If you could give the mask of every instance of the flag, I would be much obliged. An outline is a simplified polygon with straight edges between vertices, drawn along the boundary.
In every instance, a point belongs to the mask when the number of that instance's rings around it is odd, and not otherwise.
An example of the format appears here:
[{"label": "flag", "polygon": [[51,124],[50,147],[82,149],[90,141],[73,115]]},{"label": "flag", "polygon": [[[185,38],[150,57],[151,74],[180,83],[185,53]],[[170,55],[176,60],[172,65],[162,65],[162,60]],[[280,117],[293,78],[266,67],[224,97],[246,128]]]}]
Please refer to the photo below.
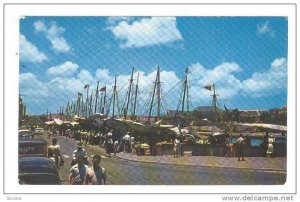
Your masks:
[{"label": "flag", "polygon": [[105,86],[101,88],[100,91],[106,91],[106,86]]},{"label": "flag", "polygon": [[212,86],[213,85],[209,84],[204,87],[204,88],[210,91],[212,90]]},{"label": "flag", "polygon": [[89,86],[89,84],[85,84],[84,88],[88,88]]}]

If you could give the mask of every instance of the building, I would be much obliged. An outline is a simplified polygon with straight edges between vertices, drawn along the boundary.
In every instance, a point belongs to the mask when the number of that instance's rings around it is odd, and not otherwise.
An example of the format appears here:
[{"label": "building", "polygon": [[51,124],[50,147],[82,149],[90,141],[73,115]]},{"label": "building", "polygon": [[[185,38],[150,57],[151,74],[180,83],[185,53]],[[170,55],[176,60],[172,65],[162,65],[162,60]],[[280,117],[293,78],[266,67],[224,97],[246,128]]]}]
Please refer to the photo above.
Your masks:
[{"label": "building", "polygon": [[240,122],[257,123],[261,122],[261,116],[262,114],[268,112],[265,110],[261,110],[256,109],[252,110],[239,110],[240,113],[239,114]]},{"label": "building", "polygon": [[199,112],[202,118],[207,119],[213,121],[217,120],[215,119],[217,118],[220,122],[221,114],[223,110],[217,107],[215,113],[215,109],[214,106],[200,106],[195,109],[195,110]]}]

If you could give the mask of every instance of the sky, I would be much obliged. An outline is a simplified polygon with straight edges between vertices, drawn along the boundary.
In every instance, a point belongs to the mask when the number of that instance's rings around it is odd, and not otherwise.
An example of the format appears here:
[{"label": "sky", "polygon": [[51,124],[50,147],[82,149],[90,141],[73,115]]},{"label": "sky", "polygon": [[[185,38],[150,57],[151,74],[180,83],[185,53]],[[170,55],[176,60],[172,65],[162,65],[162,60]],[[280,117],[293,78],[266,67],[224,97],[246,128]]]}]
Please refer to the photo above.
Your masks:
[{"label": "sky", "polygon": [[19,91],[27,110],[27,114],[43,114],[47,112],[56,113],[60,106],[64,106],[76,100],[78,92],[86,96],[85,84],[89,84],[89,93],[95,93],[98,80],[100,88],[106,86],[108,95],[110,93],[116,76],[117,80],[118,97],[119,105],[123,105],[132,69],[134,67],[134,86],[138,75],[139,88],[137,110],[139,114],[145,114],[149,108],[150,98],[153,91],[157,68],[160,67],[162,92],[162,111],[179,108],[182,97],[182,80],[188,67],[188,86],[190,110],[200,106],[208,106],[212,104],[212,92],[203,87],[209,84],[215,84],[219,107],[246,109],[264,109],[279,108],[287,104],[287,81],[288,19],[284,17],[179,17],[175,16],[165,17],[140,17],[136,16],[128,17],[70,17],[28,16],[20,19],[20,51]]}]

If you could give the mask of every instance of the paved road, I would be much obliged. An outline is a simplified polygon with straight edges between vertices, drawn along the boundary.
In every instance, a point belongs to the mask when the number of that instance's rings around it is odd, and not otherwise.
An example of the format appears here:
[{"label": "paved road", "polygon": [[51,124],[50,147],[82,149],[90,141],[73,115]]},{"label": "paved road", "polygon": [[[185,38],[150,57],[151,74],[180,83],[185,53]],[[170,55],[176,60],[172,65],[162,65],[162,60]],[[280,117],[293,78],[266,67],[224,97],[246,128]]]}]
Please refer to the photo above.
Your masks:
[{"label": "paved road", "polygon": [[[98,146],[88,146],[86,147],[89,157],[95,154],[99,154],[103,157],[101,165],[106,168],[108,176],[108,184],[113,185],[266,185],[285,184],[286,173],[281,171],[259,170],[228,168],[224,168],[220,167],[216,168],[212,167],[205,167],[197,165],[182,165],[160,164],[154,163],[136,162],[123,159],[114,156],[108,157],[104,150]],[[62,153],[65,159],[65,165],[61,168],[60,173],[64,184],[67,184],[67,175],[70,168],[71,156],[76,147],[76,142],[72,139],[64,137],[57,137],[58,141],[61,146]]]}]

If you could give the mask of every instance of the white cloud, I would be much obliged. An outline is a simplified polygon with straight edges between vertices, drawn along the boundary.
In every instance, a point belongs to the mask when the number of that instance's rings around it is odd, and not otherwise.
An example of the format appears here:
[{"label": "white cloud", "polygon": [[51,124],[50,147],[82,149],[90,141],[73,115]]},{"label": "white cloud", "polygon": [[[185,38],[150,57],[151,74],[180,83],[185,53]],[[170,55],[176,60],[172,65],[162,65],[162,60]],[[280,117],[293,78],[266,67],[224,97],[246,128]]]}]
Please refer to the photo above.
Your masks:
[{"label": "white cloud", "polygon": [[97,69],[95,74],[96,78],[97,79],[101,81],[103,83],[111,83],[112,76],[110,74],[109,70],[105,68],[101,68],[103,69]]},{"label": "white cloud", "polygon": [[64,62],[66,63],[57,66],[51,67],[47,70],[47,73],[51,75],[57,75],[70,76],[74,74],[77,70],[78,69],[78,65],[69,61]]},{"label": "white cloud", "polygon": [[90,84],[94,82],[95,82],[95,80],[92,74],[87,70],[83,69],[84,70],[81,70],[77,76],[78,79],[85,82],[85,84]]},{"label": "white cloud", "polygon": [[34,74],[30,73],[22,73],[24,74],[20,74],[19,79],[20,87],[20,91],[25,96],[30,97],[34,100],[38,100],[38,99],[48,95],[48,90],[44,83],[38,80],[36,76]]},{"label": "white cloud", "polygon": [[60,52],[68,52],[70,50],[70,46],[67,44],[66,40],[62,37],[57,37],[52,39],[51,38],[52,47],[56,50]]},{"label": "white cloud", "polygon": [[21,34],[20,37],[20,60],[22,61],[26,61],[35,63],[38,62],[42,62],[45,60],[47,60],[47,56],[43,53],[39,51],[37,47],[32,44],[31,42],[27,41],[26,37],[25,36]]},{"label": "white cloud", "polygon": [[65,29],[62,27],[57,26],[56,23],[53,23],[49,26],[51,27],[46,26],[42,21],[36,21],[34,24],[35,31],[37,32],[41,32],[45,34],[47,39],[51,42],[52,46],[52,47],[55,51],[62,52],[69,52],[71,49],[70,45],[67,42],[61,35],[65,32]]},{"label": "white cloud", "polygon": [[285,58],[278,58],[274,60],[271,65],[273,67],[279,67],[283,65],[286,65],[286,61],[287,62]]},{"label": "white cloud", "polygon": [[265,72],[257,72],[252,75],[252,77],[243,81],[242,89],[242,93],[246,96],[257,97],[261,97],[271,95],[275,95],[284,90],[287,88],[287,60],[284,58],[276,58],[272,63],[270,69]]},{"label": "white cloud", "polygon": [[[81,80],[74,78],[56,77],[49,81],[46,85],[48,86],[51,97],[58,99],[62,101],[61,103],[65,103],[69,100],[75,99],[75,96],[77,93],[78,92],[82,91],[84,84]],[[73,95],[74,97],[70,97]]]},{"label": "white cloud", "polygon": [[108,25],[115,25],[121,21],[125,21],[130,22],[133,18],[134,20],[134,17],[118,16],[111,16],[113,17],[108,17],[107,22]]},{"label": "white cloud", "polygon": [[43,22],[42,21],[38,21],[34,23],[35,31],[38,32],[47,32],[47,28]]},{"label": "white cloud", "polygon": [[242,70],[237,63],[228,63],[226,62],[212,69],[208,69],[204,67],[198,63],[190,66],[190,73],[189,75],[191,88],[190,93],[192,101],[196,106],[202,104],[209,104],[211,101],[211,94],[213,93],[205,89],[204,86],[215,83],[216,89],[216,93],[219,94],[219,98],[225,99],[233,97],[237,95],[241,87],[241,81],[234,75]]},{"label": "white cloud", "polygon": [[118,23],[118,24],[114,26],[110,26],[109,28],[116,38],[121,41],[120,47],[124,48],[149,46],[162,44],[177,41],[183,39],[181,34],[176,25],[176,17],[153,17],[151,18],[144,18],[138,21],[134,21],[131,25],[126,21],[122,21]]},{"label": "white cloud", "polygon": [[268,21],[265,22],[265,23],[257,25],[257,34],[259,35],[268,34],[272,37],[275,37],[275,33],[271,28]]}]

